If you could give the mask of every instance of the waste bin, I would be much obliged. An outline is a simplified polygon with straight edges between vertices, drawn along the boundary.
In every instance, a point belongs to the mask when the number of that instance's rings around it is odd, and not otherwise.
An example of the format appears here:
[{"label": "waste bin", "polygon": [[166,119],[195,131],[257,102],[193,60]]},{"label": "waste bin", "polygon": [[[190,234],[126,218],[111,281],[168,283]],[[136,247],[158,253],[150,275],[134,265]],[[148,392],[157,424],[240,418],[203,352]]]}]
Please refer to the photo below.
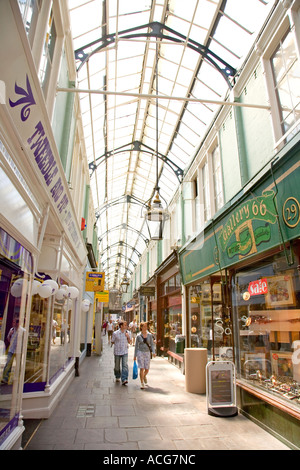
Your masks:
[{"label": "waste bin", "polygon": [[192,393],[206,393],[206,375],[207,353],[207,348],[185,348],[184,352],[185,364],[185,381],[186,391]]},{"label": "waste bin", "polygon": [[185,343],[185,336],[180,335],[176,335],[175,338],[175,352],[183,354],[184,353]]}]

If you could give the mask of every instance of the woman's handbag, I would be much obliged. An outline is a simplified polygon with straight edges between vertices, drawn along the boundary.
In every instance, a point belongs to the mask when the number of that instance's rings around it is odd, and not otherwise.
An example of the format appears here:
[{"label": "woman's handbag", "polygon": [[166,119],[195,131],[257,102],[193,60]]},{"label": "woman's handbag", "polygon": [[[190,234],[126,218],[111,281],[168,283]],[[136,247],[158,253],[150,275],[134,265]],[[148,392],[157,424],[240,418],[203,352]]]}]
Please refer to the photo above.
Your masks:
[{"label": "woman's handbag", "polygon": [[152,350],[148,342],[147,343],[147,338],[141,337],[143,338],[143,342],[146,344],[147,344],[148,347],[150,352],[150,357],[152,360]]},{"label": "woman's handbag", "polygon": [[138,375],[138,367],[136,361],[134,361],[133,366],[133,370],[132,377],[133,379],[137,379]]}]

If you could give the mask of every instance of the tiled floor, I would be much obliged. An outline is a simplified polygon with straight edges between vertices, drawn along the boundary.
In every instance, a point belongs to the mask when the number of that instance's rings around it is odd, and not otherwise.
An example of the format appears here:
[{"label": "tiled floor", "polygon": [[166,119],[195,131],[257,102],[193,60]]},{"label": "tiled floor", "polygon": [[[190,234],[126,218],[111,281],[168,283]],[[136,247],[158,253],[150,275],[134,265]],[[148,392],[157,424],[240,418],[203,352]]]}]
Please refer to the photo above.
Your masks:
[{"label": "tiled floor", "polygon": [[[49,419],[43,420],[36,433],[27,444],[25,450],[164,450],[289,450],[281,442],[242,415],[230,418],[218,418],[208,415],[205,395],[192,394],[185,391],[185,376],[175,367],[162,358],[156,358],[151,361],[151,368],[148,378],[149,388],[142,390],[139,386],[139,380],[130,379],[127,387],[113,381],[113,349],[108,346],[105,336],[102,357],[94,356],[85,359],[80,367],[80,376],[75,378],[57,407]],[[133,347],[129,348],[129,364],[132,372]]]}]

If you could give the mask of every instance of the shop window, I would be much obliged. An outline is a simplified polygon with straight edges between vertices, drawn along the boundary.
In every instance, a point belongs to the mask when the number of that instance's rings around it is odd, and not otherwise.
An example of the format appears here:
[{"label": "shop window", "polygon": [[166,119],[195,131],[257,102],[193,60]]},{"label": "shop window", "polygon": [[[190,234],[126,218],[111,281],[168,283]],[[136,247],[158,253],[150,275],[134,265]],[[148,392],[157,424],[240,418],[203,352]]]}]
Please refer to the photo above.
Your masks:
[{"label": "shop window", "polygon": [[170,278],[168,282],[168,292],[171,292],[175,290],[176,288],[175,280],[175,276],[171,278]]},{"label": "shop window", "polygon": [[149,307],[148,317],[149,321],[149,326],[150,332],[153,334],[155,341],[157,337],[157,303],[156,301],[152,301],[148,303]]},{"label": "shop window", "polygon": [[[48,360],[49,338],[50,335],[49,326],[46,319],[51,317],[51,307],[53,299],[52,297],[44,299],[37,294],[32,297],[32,304],[28,337],[27,354],[24,383],[25,383],[25,391],[32,390],[32,387],[27,387],[30,383],[34,384],[34,390],[44,389],[44,386],[47,380],[47,366]],[[41,388],[37,385],[42,382]]]},{"label": "shop window", "polygon": [[7,436],[7,431],[13,429],[18,424],[19,402],[18,398],[22,392],[22,374],[21,365],[24,352],[26,331],[24,327],[25,323],[25,313],[28,301],[29,276],[11,263],[7,261],[0,259],[0,380],[0,445]]},{"label": "shop window", "polygon": [[65,366],[71,354],[70,351],[70,338],[73,304],[76,301],[69,299],[65,299],[60,301],[55,300],[54,304],[53,319],[51,328],[52,328],[51,348],[50,359],[50,382],[54,380],[56,376]]},{"label": "shop window", "polygon": [[289,31],[281,41],[275,52],[271,58],[271,64],[275,89],[280,113],[280,122],[283,135],[289,132],[289,139],[299,131],[300,126],[295,124],[299,121],[300,110],[299,91],[300,67],[292,31]]},{"label": "shop window", "polygon": [[174,276],[173,276],[168,280],[161,285],[161,295],[167,295],[167,294],[180,288],[181,286],[180,275],[178,274]]},{"label": "shop window", "polygon": [[282,258],[278,260],[274,258],[238,272],[233,278],[233,303],[235,319],[235,339],[236,361],[239,379],[249,382],[254,386],[269,392],[274,396],[290,400],[293,405],[300,405],[300,332],[300,295],[299,274],[296,268],[289,268]]},{"label": "shop window", "polygon": [[164,350],[166,354],[168,350],[174,353],[183,353],[184,351],[178,350],[179,346],[177,343],[181,340],[182,332],[182,312],[181,295],[175,295],[167,297],[167,304],[164,310]]},{"label": "shop window", "polygon": [[[42,298],[37,294],[32,297],[29,331],[28,337],[27,356],[25,372],[24,388],[25,392],[44,390],[46,383],[51,383],[61,371],[67,362],[70,355],[70,332],[73,304],[74,300],[68,299],[58,300],[53,296],[46,298]],[[52,323],[48,320],[52,318]]]},{"label": "shop window", "polygon": [[228,311],[225,307],[222,292],[222,287],[221,282],[207,280],[193,286],[189,289],[190,347],[194,348],[203,347],[208,349],[208,360],[233,360],[231,317],[228,316]]},{"label": "shop window", "polygon": [[175,280],[176,288],[177,289],[181,288],[181,278],[179,273],[178,272],[175,276]]}]

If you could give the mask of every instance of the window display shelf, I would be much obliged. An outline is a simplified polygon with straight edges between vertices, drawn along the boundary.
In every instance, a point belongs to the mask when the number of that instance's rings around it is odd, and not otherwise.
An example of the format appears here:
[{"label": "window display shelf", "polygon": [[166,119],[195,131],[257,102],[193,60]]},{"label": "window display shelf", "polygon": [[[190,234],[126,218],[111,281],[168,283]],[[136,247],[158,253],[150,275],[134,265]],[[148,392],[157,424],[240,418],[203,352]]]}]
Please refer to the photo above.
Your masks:
[{"label": "window display shelf", "polygon": [[265,389],[257,385],[253,386],[250,383],[243,379],[236,379],[237,386],[238,386],[260,399],[278,408],[299,420],[300,418],[300,410],[298,406],[293,404],[292,402],[280,397],[281,396],[276,396],[272,394]]}]

